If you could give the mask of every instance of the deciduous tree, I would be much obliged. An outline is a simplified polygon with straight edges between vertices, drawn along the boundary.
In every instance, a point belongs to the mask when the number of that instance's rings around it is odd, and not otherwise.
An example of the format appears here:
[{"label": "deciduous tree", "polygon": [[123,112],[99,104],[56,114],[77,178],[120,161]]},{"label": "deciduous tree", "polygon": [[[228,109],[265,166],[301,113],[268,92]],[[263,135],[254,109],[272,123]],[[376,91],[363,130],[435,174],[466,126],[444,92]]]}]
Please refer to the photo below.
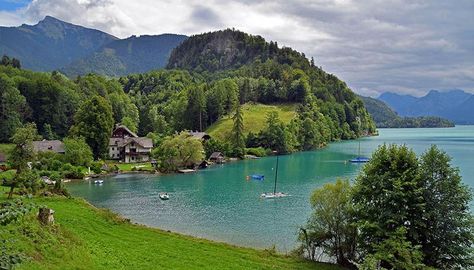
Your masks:
[{"label": "deciduous tree", "polygon": [[467,269],[474,266],[474,219],[469,208],[469,204],[472,200],[472,195],[466,185],[462,183],[458,169],[453,167],[450,163],[451,159],[446,153],[440,150],[434,145],[421,156],[420,169],[420,177],[423,182],[423,198],[425,205],[425,211],[423,217],[426,223],[425,228],[422,232],[420,244],[422,245],[422,250],[425,255],[424,262],[428,265],[440,269]]},{"label": "deciduous tree", "polygon": [[112,109],[109,103],[102,97],[98,96],[94,96],[82,104],[75,116],[75,123],[70,132],[73,137],[83,137],[88,145],[91,147],[95,159],[105,156],[107,152],[109,140],[113,126],[113,122]]},{"label": "deciduous tree", "polygon": [[15,145],[10,153],[9,162],[12,168],[16,170],[16,174],[10,184],[10,190],[8,198],[11,198],[13,194],[14,188],[18,187],[23,185],[29,181],[33,181],[38,179],[31,179],[32,176],[30,168],[28,166],[28,162],[33,162],[35,157],[33,149],[33,141],[39,139],[35,123],[29,123],[23,127],[17,128],[14,135],[12,136],[11,141]]},{"label": "deciduous tree", "polygon": [[353,222],[353,208],[351,200],[351,187],[348,180],[339,179],[334,183],[329,183],[314,191],[310,199],[313,212],[305,227],[300,230],[299,238],[311,259],[315,260],[315,255],[318,249],[328,256],[336,258],[337,264],[348,266],[352,265],[351,261],[356,260],[356,243],[357,229]]}]

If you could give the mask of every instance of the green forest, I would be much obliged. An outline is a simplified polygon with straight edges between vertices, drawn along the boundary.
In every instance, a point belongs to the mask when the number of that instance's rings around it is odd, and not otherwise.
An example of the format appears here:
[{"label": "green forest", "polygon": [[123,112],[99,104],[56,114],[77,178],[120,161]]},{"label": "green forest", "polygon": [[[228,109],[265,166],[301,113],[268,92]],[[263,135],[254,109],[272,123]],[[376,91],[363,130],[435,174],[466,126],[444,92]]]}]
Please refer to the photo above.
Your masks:
[{"label": "green forest", "polygon": [[[59,72],[43,73],[20,69],[21,63],[0,65],[0,123],[2,127],[0,134],[0,142],[7,144],[17,128],[29,123],[35,123],[41,136],[46,139],[61,139],[68,136],[83,137],[92,149],[96,158],[104,156],[106,152],[105,137],[109,136],[115,123],[122,123],[142,136],[151,136],[157,146],[167,137],[184,130],[204,130],[225,115],[234,115],[242,104],[249,103],[275,104],[296,103],[296,117],[287,124],[281,121],[278,114],[268,114],[267,119],[268,127],[266,132],[255,131],[250,140],[239,135],[233,136],[246,143],[230,142],[231,147],[261,147],[276,150],[282,153],[320,148],[330,141],[355,138],[375,133],[375,125],[360,99],[337,77],[324,71],[303,54],[289,48],[279,48],[277,43],[266,42],[263,38],[228,29],[221,31],[192,36],[172,51],[167,69],[116,78],[112,78],[91,74],[70,79]],[[242,149],[236,150],[238,156]],[[284,139],[276,141],[276,137]]]}]

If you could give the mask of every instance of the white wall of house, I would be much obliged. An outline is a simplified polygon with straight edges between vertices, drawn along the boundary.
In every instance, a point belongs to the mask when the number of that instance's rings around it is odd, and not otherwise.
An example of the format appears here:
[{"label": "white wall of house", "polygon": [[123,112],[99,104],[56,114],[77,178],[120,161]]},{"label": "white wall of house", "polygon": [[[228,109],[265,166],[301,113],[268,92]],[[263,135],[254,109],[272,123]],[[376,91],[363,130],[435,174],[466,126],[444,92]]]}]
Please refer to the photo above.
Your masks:
[{"label": "white wall of house", "polygon": [[[128,163],[149,161],[149,157],[151,150],[152,149],[142,147],[142,146],[134,142],[132,142],[125,146],[125,158],[124,162]],[[129,154],[134,152],[138,154]]]},{"label": "white wall of house", "polygon": [[115,145],[111,145],[110,147],[109,145],[109,158],[112,159],[119,159],[120,157],[120,149],[119,147]]}]

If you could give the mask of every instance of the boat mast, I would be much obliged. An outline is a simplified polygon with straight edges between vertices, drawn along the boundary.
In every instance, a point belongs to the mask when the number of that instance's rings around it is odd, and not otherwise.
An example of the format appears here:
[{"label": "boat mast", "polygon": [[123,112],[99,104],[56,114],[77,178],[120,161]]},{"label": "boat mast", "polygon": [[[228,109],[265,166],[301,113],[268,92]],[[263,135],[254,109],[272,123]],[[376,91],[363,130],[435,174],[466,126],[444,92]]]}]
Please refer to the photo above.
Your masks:
[{"label": "boat mast", "polygon": [[277,179],[278,175],[278,170],[279,160],[279,156],[277,155],[276,169],[275,174],[274,188],[274,192],[272,193],[276,194]]}]

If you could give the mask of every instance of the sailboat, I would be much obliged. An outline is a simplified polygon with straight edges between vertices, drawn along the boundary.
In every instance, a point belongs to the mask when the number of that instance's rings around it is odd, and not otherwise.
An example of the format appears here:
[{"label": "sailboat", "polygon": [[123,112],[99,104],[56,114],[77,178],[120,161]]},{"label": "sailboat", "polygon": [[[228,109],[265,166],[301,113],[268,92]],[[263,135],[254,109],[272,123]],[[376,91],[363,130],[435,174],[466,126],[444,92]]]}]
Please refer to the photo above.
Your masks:
[{"label": "sailboat", "polygon": [[286,197],[290,195],[282,192],[276,192],[277,185],[278,171],[279,160],[279,156],[277,154],[276,168],[275,173],[274,188],[273,192],[269,192],[263,193],[260,195],[261,198],[268,199]]},{"label": "sailboat", "polygon": [[360,155],[360,142],[359,140],[358,155],[356,158],[350,160],[351,163],[365,163],[371,160],[369,159],[371,158],[364,157]]}]

